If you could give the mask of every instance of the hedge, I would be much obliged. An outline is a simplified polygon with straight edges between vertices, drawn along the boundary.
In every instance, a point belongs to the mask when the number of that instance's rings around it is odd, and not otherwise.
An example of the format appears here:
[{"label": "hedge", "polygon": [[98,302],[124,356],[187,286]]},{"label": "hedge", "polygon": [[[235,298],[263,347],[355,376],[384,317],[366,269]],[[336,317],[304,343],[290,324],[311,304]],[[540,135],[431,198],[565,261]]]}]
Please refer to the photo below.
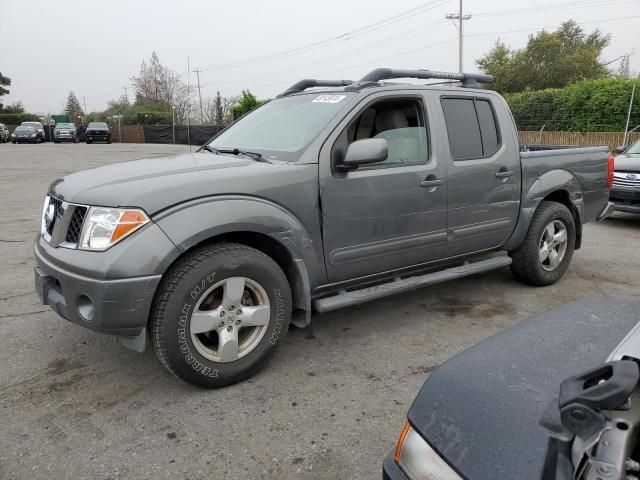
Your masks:
[{"label": "hedge", "polygon": [[630,123],[630,129],[640,124],[640,78],[631,80],[611,79],[590,80],[576,83],[561,89],[532,90],[505,95],[519,130],[539,130],[544,126],[544,130],[557,131],[596,132],[605,131],[624,131],[633,84],[637,84]]},{"label": "hedge", "polygon": [[7,125],[19,125],[25,121],[39,121],[38,117],[34,115],[26,113],[0,113],[0,123]]}]

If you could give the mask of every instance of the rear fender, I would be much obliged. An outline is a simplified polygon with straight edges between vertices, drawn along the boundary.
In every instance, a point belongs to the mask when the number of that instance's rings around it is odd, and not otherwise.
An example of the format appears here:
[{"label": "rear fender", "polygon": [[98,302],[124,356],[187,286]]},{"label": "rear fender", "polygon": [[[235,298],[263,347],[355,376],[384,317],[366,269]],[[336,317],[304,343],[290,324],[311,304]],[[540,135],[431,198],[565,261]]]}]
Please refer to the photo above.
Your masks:
[{"label": "rear fender", "polygon": [[575,218],[576,230],[576,249],[580,247],[582,232],[582,223],[584,208],[584,200],[582,190],[579,182],[575,176],[567,170],[558,169],[549,171],[529,182],[528,188],[523,190],[519,217],[513,233],[503,248],[507,250],[513,250],[519,247],[523,242],[536,210],[547,197],[564,204],[570,209]]}]

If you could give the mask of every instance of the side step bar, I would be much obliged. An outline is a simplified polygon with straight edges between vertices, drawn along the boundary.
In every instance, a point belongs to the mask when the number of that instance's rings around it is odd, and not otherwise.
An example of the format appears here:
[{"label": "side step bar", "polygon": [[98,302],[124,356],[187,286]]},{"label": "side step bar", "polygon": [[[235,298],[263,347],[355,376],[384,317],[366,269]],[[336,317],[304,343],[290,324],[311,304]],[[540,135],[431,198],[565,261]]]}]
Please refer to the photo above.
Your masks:
[{"label": "side step bar", "polygon": [[511,265],[512,261],[508,255],[495,257],[431,273],[399,279],[391,282],[351,291],[342,291],[333,296],[314,300],[313,305],[315,310],[322,313],[345,307],[361,304],[373,300],[416,289],[425,286],[456,279]]}]

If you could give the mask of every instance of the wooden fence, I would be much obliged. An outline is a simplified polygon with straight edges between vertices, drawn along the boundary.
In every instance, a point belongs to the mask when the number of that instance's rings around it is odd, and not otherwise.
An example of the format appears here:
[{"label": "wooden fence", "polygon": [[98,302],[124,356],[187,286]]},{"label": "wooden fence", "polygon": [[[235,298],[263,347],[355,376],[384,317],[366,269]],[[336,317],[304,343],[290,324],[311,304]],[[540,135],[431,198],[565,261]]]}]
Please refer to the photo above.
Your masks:
[{"label": "wooden fence", "polygon": [[[618,146],[622,145],[624,136],[624,132],[588,132],[584,133],[576,132],[551,131],[547,132],[529,131],[519,131],[518,134],[520,144],[576,145],[581,146],[600,146],[607,145],[612,152]],[[631,144],[640,139],[640,132],[633,132],[628,135],[627,143]]]}]

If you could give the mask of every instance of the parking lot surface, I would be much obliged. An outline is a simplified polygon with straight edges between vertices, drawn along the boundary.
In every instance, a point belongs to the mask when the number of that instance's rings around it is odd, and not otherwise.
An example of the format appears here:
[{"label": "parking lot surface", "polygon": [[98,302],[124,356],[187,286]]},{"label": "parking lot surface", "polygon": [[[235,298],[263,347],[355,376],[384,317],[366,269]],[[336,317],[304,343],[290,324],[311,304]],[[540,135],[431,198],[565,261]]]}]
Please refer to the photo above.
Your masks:
[{"label": "parking lot surface", "polygon": [[108,145],[0,145],[0,266],[0,479],[161,479],[165,478],[214,479],[363,479],[380,478],[382,460],[393,446],[410,403],[430,371],[460,351],[539,312],[576,299],[609,296],[640,297],[640,218],[619,214],[604,222],[585,226],[583,248],[576,253],[566,277],[553,287],[535,288],[516,283],[508,268],[316,317],[308,330],[292,329],[270,364],[250,381],[220,390],[208,391],[189,386],[164,371],[152,351],[133,353],[108,336],[99,335],[65,321],[37,301],[33,285],[32,241],[39,230],[43,195],[52,180],[68,173],[105,164],[187,151],[186,146],[112,144]]}]

